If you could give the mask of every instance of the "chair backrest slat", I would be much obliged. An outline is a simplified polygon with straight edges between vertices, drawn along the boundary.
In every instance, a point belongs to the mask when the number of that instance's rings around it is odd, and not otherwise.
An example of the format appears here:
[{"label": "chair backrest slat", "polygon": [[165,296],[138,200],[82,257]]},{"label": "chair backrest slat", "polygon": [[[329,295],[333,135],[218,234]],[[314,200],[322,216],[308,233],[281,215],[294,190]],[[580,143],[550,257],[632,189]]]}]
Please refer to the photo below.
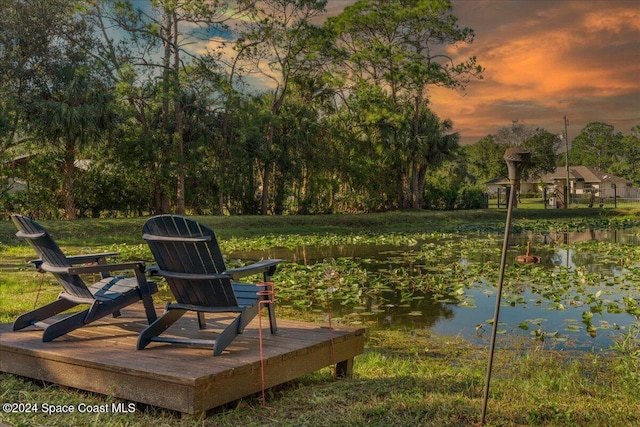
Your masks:
[{"label": "chair backrest slat", "polygon": [[[175,215],[159,215],[149,219],[143,226],[143,237],[149,246],[158,266],[161,270],[180,273],[204,274],[219,273],[227,270],[215,235],[213,230],[193,220]],[[200,280],[189,280],[166,277],[167,282],[178,303],[188,304],[200,306],[236,306],[237,302],[230,279]]]},{"label": "chair backrest slat", "polygon": [[[27,241],[37,253],[42,261],[56,267],[71,267],[71,264],[57,244],[48,233],[46,229],[36,222],[25,216],[16,214],[11,217],[13,222],[18,230],[16,236],[27,240]],[[52,273],[60,284],[68,294],[78,297],[85,298],[93,298],[93,296],[79,276],[62,273]]]}]

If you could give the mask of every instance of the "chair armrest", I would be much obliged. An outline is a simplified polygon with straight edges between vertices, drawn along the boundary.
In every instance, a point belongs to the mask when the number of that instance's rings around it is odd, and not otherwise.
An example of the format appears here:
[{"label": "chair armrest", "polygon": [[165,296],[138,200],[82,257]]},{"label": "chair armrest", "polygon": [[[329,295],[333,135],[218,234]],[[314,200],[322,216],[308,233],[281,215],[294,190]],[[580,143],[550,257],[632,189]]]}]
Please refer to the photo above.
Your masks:
[{"label": "chair armrest", "polygon": [[87,254],[68,256],[66,257],[69,262],[73,265],[77,264],[92,263],[98,262],[106,257],[115,256],[119,254],[116,252],[108,252],[110,253],[91,254]]},{"label": "chair armrest", "polygon": [[40,272],[49,272],[55,274],[69,274],[69,269],[73,267],[58,266],[54,266],[42,261],[38,260],[36,261],[40,261],[38,262],[37,267]]},{"label": "chair armrest", "polygon": [[101,264],[85,266],[75,267],[55,267],[58,268],[64,268],[68,274],[77,274],[100,273],[109,273],[114,271],[127,270],[132,270],[141,272],[145,272],[145,264],[141,261],[136,262],[113,264]]},{"label": "chair armrest", "polygon": [[275,272],[277,265],[283,261],[279,259],[268,259],[266,260],[262,260],[252,264],[245,266],[237,268],[227,270],[223,273],[230,275],[235,280],[239,279],[239,278],[259,273],[266,272],[268,276],[272,276]]},{"label": "chair armrest", "polygon": [[[118,252],[108,252],[110,253],[92,254],[84,254],[80,255],[66,256],[67,261],[72,265],[81,264],[92,263],[96,263],[103,259],[107,257],[112,256],[118,255]],[[43,271],[52,272],[51,270],[43,270],[42,266],[45,262],[41,259],[35,259],[28,262],[33,264],[36,269]],[[51,266],[48,267],[51,268]]]},{"label": "chair armrest", "polygon": [[147,266],[145,270],[147,274],[148,273],[151,276],[159,275],[160,270],[158,265],[153,265],[151,266]]},{"label": "chair armrest", "polygon": [[204,281],[207,280],[226,279],[230,279],[233,277],[231,275],[224,273],[218,273],[200,274],[188,273],[172,272],[158,269],[157,274],[163,277],[188,280],[193,280],[197,281],[200,280]]},{"label": "chair armrest", "polygon": [[35,268],[40,272],[44,272],[41,267],[44,262],[43,260],[39,259],[29,260],[28,262],[34,265]]}]

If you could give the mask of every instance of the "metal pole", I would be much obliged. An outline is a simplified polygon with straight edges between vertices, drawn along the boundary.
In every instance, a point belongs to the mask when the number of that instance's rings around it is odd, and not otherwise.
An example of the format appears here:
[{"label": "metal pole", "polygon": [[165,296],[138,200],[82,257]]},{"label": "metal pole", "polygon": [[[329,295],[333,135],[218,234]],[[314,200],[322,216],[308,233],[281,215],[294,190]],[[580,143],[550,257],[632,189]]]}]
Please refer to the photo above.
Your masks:
[{"label": "metal pole", "polygon": [[569,150],[568,131],[567,129],[568,125],[568,121],[566,115],[564,117],[564,137],[566,148],[566,180],[567,180],[566,184],[565,203],[565,208],[567,209],[569,208],[570,192],[570,180],[569,157]]},{"label": "metal pole", "polygon": [[491,375],[499,318],[499,314],[503,284],[504,274],[508,244],[509,233],[516,190],[523,168],[530,158],[530,152],[516,149],[507,149],[504,156],[506,162],[509,170],[509,177],[511,185],[511,190],[508,203],[507,213],[500,265],[496,303],[495,307],[490,345],[490,351],[483,396],[483,403],[481,421],[481,425],[485,424],[486,413]]}]

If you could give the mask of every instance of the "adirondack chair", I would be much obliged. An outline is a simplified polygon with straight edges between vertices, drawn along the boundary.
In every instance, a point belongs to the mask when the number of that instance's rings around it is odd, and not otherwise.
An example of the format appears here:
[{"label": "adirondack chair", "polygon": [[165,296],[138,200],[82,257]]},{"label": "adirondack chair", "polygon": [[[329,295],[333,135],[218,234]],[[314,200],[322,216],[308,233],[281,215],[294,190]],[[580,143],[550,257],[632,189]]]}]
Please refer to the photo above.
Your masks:
[{"label": "adirondack chair", "polygon": [[[13,331],[17,331],[33,325],[44,329],[42,341],[48,342],[108,315],[120,316],[120,309],[142,300],[148,322],[151,323],[157,319],[151,295],[158,290],[155,283],[146,279],[143,262],[134,262],[114,264],[106,264],[106,257],[118,254],[110,253],[70,256],[65,255],[44,227],[27,217],[20,215],[12,215],[12,220],[18,230],[16,236],[27,240],[41,258],[30,262],[40,271],[52,273],[63,289],[55,301],[19,316],[13,324]],[[100,274],[101,279],[87,287],[80,274]],[[55,316],[79,305],[89,305],[87,309],[68,314],[59,319],[50,319]],[[133,271],[136,277],[110,276],[115,271]]]},{"label": "adirondack chair", "polygon": [[[244,331],[245,327],[258,313],[262,305],[268,306],[271,333],[275,333],[277,329],[273,299],[266,295],[257,295],[268,289],[266,285],[237,283],[238,278],[263,273],[263,282],[269,282],[281,260],[263,260],[241,268],[227,269],[213,230],[191,219],[173,215],[159,215],[149,219],[143,226],[143,238],[149,246],[157,264],[156,273],[165,278],[177,302],[167,304],[165,314],[140,333],[137,349],[144,349],[151,341],[203,346],[213,346],[213,356],[220,355],[235,338]],[[232,320],[214,339],[192,339],[185,337],[159,336],[188,311],[196,312],[200,330],[206,327],[205,313],[235,313]]]}]

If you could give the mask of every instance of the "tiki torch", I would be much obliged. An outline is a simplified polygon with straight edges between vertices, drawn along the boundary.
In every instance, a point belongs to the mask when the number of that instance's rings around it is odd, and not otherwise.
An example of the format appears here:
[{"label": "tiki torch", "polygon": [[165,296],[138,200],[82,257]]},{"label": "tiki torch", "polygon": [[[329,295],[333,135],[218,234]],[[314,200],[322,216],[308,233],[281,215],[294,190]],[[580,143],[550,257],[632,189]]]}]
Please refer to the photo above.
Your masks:
[{"label": "tiki torch", "polygon": [[510,148],[506,150],[503,158],[507,164],[508,170],[508,175],[511,189],[509,197],[501,259],[496,302],[491,335],[489,360],[487,368],[483,399],[482,415],[481,424],[484,425],[487,405],[496,338],[499,319],[499,312],[501,301],[503,283],[510,227],[513,207],[515,198],[515,194],[519,186],[522,172],[524,168],[530,159],[531,155],[530,151],[519,148]]}]

